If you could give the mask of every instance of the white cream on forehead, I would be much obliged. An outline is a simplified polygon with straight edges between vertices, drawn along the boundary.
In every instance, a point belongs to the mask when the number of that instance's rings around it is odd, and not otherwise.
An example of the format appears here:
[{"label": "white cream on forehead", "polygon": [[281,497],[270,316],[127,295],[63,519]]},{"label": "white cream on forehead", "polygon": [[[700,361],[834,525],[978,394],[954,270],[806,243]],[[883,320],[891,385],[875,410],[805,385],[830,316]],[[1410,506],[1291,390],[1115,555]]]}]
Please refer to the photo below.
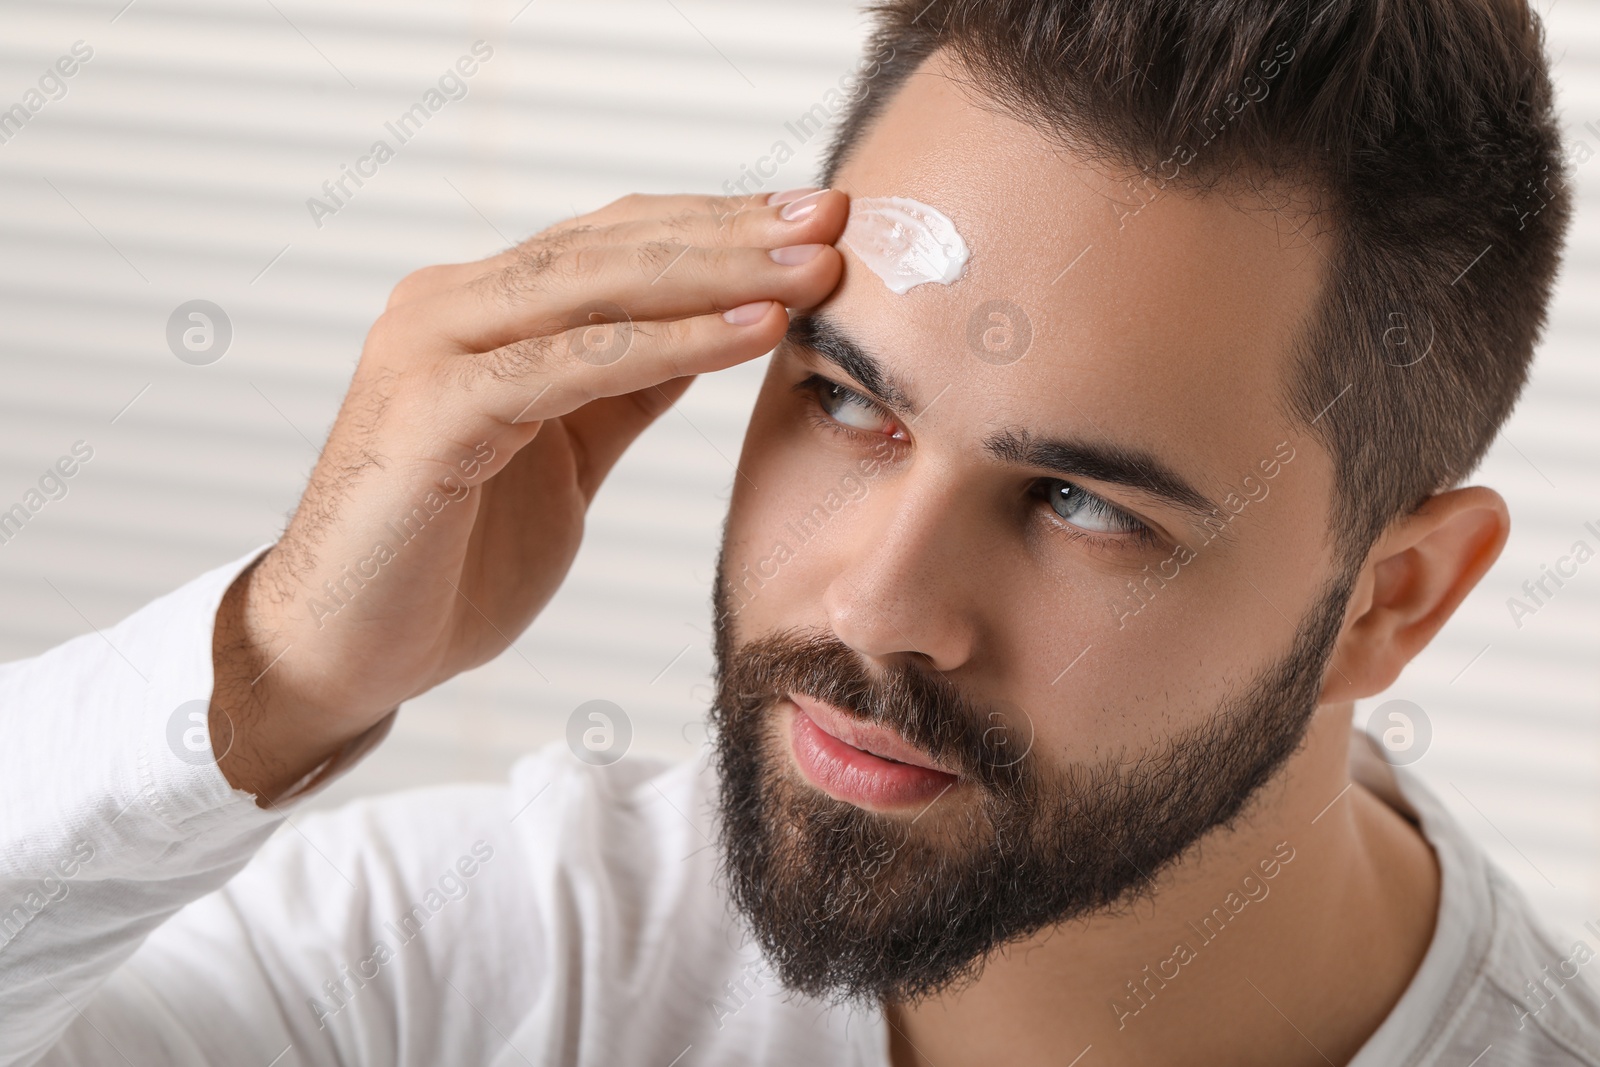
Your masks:
[{"label": "white cream on forehead", "polygon": [[961,277],[970,252],[951,220],[937,209],[908,197],[852,198],[848,221],[840,240],[896,294],[903,294],[917,285],[930,281],[948,285]]}]

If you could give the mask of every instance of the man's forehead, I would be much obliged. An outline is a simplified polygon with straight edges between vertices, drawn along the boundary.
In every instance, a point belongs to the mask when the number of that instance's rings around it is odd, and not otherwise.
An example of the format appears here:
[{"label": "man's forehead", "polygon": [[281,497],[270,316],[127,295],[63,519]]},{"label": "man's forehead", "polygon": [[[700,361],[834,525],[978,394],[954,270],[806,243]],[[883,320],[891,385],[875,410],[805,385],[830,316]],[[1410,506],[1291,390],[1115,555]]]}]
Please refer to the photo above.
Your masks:
[{"label": "man's forehead", "polygon": [[823,308],[929,398],[955,381],[977,387],[1011,410],[1068,417],[1073,409],[1153,451],[1184,447],[1206,468],[1225,471],[1259,448],[1262,435],[1278,433],[1291,353],[1315,308],[1329,253],[1294,211],[1274,205],[1270,191],[1245,199],[1116,184],[1112,171],[1064,150],[1030,127],[975,98],[932,60],[890,100],[838,171],[834,185],[854,197],[906,196],[927,203],[951,218],[972,250],[964,274],[952,284],[925,283],[897,296],[846,249],[844,280]]}]

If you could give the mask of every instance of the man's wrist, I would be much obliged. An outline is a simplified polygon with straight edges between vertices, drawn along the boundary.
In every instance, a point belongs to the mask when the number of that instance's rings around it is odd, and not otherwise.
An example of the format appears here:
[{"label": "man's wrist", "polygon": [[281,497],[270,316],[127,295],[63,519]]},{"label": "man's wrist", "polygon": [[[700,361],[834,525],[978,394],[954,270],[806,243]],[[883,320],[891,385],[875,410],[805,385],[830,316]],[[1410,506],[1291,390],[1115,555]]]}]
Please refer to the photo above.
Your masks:
[{"label": "man's wrist", "polygon": [[289,646],[252,608],[252,591],[266,554],[240,573],[224,595],[217,611],[212,649],[215,682],[209,708],[210,735],[218,768],[232,787],[254,794],[262,808],[314,791],[365,753],[386,735],[396,709],[382,710],[364,720],[331,713],[298,696],[285,678],[272,675]]}]

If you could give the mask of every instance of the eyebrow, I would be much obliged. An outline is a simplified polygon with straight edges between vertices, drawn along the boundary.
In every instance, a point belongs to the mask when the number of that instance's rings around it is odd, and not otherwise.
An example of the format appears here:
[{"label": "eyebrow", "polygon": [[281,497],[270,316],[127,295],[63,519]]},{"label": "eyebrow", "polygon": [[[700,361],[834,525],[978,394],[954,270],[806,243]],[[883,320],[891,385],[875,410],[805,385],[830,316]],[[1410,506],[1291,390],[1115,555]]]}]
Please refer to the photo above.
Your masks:
[{"label": "eyebrow", "polygon": [[[1042,468],[1067,478],[1085,478],[1132,489],[1160,500],[1199,521],[1223,514],[1219,506],[1151,452],[1126,445],[1040,436],[1025,428],[1007,428],[986,436],[982,446],[989,455],[1011,466]],[[880,360],[822,313],[794,313],[784,340],[802,356],[809,353],[835,365],[859,385],[862,392],[902,419],[912,422],[920,415],[909,394]]]},{"label": "eyebrow", "polygon": [[858,383],[873,398],[900,418],[908,420],[916,418],[918,414],[906,391],[896,382],[880,360],[838,328],[830,319],[818,313],[802,313],[793,314],[784,341],[803,350],[812,352],[837,366]]}]

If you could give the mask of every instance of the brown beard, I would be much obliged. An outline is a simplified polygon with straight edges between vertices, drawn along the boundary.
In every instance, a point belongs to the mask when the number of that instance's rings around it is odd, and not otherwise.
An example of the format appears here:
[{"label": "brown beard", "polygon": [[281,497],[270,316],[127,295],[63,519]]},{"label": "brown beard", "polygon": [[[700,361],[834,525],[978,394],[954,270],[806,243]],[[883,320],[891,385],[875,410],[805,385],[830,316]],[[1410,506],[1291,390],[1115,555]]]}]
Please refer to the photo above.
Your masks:
[{"label": "brown beard", "polygon": [[[1124,908],[1153,890],[1155,878],[1212,828],[1227,827],[1303,741],[1355,576],[1349,571],[1331,583],[1298,627],[1291,649],[1200,726],[1172,737],[1154,749],[1091,765],[1049,766],[1031,751],[1031,724],[1052,711],[970,701],[942,676],[903,662],[870,675],[857,654],[826,630],[793,628],[763,635],[733,649],[723,564],[724,541],[714,593],[716,692],[710,714],[719,782],[719,835],[727,889],[781,981],[793,990],[836,1001],[913,1003],[973,980],[995,950],[1065,921]],[[772,711],[787,692],[804,693],[894,730],[962,778],[971,799],[921,826],[833,799],[795,776]]]}]

